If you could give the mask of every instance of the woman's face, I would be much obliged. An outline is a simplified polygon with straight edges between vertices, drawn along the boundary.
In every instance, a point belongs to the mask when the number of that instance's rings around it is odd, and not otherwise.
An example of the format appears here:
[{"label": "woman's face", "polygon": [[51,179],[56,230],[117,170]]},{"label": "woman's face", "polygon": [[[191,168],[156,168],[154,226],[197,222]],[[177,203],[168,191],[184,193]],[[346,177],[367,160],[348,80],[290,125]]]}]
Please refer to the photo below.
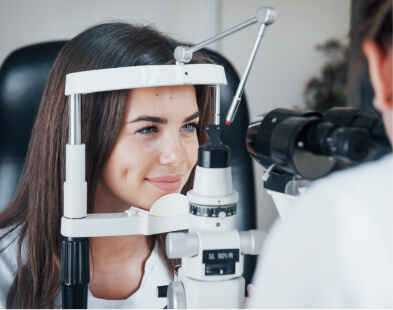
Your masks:
[{"label": "woman's face", "polygon": [[199,114],[194,86],[169,86],[167,87],[143,88],[131,90],[128,97],[125,119],[122,129],[109,158],[105,165],[97,187],[96,204],[100,205],[100,211],[115,212],[120,212],[133,206],[149,210],[156,200],[169,193],[179,193],[187,181],[191,171],[196,163],[198,154],[198,141],[196,131],[199,121]]}]

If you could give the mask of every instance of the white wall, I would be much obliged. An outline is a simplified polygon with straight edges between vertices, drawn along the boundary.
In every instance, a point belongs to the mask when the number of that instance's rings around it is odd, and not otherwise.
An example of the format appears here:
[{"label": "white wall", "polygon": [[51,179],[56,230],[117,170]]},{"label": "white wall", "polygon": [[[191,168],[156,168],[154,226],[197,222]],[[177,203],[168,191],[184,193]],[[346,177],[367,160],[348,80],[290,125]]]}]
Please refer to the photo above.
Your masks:
[{"label": "white wall", "polygon": [[[201,0],[195,1],[173,0],[37,0],[0,0],[0,64],[12,50],[28,44],[51,40],[68,39],[90,26],[105,21],[124,20],[132,22],[151,23],[178,38],[197,43],[211,36],[216,24],[211,21],[209,12],[214,6],[214,1],[219,1],[220,29],[222,31],[253,17],[258,7],[265,5],[274,7],[278,13],[278,18],[275,24],[269,27],[262,42],[245,90],[250,107],[251,118],[278,107],[303,106],[302,93],[307,80],[318,73],[325,60],[323,56],[315,50],[315,45],[333,37],[345,39],[349,29],[350,9],[350,0],[272,0],[268,1],[254,0]],[[245,67],[254,42],[257,29],[256,25],[225,39],[219,43],[220,50],[232,63],[241,75]],[[271,199],[264,191],[260,177],[263,171],[261,167],[255,164],[258,198],[258,226],[265,229],[269,227],[277,214]]]},{"label": "white wall", "polygon": [[48,40],[69,39],[88,27],[101,22],[124,20],[128,21],[154,24],[162,30],[197,41],[205,38],[209,27],[206,13],[209,0],[190,1],[172,0],[159,1],[155,0],[134,1],[130,0],[8,0],[0,0],[0,33],[2,42],[0,48],[0,62],[11,51],[16,48],[28,44]]}]

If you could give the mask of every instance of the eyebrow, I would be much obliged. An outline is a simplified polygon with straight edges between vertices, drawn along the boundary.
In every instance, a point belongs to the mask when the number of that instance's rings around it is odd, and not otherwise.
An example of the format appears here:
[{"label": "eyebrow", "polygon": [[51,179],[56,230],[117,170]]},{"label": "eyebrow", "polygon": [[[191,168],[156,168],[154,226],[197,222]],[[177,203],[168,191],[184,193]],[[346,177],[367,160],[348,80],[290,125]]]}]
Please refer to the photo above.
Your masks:
[{"label": "eyebrow", "polygon": [[[162,124],[167,124],[168,120],[164,118],[149,116],[143,115],[133,120],[125,122],[128,124],[142,121],[147,121]],[[198,112],[195,113],[189,116],[184,119],[184,122],[187,122],[199,117],[200,117],[200,113]]]}]

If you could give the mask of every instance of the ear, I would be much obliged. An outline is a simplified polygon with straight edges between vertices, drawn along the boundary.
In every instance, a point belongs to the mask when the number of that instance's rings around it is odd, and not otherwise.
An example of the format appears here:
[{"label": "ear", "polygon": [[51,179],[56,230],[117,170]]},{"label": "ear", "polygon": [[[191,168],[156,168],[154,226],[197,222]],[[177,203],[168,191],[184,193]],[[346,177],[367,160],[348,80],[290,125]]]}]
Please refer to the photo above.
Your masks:
[{"label": "ear", "polygon": [[367,39],[363,42],[362,47],[363,51],[368,61],[368,64],[371,81],[375,93],[375,97],[377,106],[376,107],[380,112],[388,110],[393,111],[392,94],[392,48],[388,48],[388,52],[386,53],[380,49],[374,41],[370,39]]}]

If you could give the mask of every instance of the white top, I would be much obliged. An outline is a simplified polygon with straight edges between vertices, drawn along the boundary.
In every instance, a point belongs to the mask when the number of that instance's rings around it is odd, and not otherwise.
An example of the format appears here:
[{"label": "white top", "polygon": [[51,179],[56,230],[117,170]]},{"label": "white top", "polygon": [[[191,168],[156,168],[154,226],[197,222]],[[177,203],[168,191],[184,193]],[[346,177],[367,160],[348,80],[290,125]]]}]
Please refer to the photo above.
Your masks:
[{"label": "white top", "polygon": [[305,195],[298,200],[290,217],[283,222],[279,220],[274,225],[260,257],[254,279],[255,288],[247,306],[252,308],[393,308],[393,274],[392,270],[393,258],[393,233],[392,229],[393,189],[393,155],[388,155],[379,161],[366,164],[337,173],[315,183]]},{"label": "white top", "polygon": [[[106,308],[133,309],[142,309],[146,308],[155,309],[163,309],[167,304],[167,298],[158,298],[156,294],[157,286],[167,285],[173,280],[158,252],[157,244],[146,262],[143,276],[140,287],[135,293],[128,298],[123,300],[107,300],[94,297],[89,290],[88,299],[88,308],[102,309]],[[0,308],[6,308],[6,300],[10,286],[17,272],[17,242],[13,242],[4,252],[0,253]],[[0,242],[0,250],[16,237],[17,232],[14,232],[8,237]],[[61,293],[55,298],[55,306],[61,307]],[[2,228],[0,236],[6,231]]]}]

